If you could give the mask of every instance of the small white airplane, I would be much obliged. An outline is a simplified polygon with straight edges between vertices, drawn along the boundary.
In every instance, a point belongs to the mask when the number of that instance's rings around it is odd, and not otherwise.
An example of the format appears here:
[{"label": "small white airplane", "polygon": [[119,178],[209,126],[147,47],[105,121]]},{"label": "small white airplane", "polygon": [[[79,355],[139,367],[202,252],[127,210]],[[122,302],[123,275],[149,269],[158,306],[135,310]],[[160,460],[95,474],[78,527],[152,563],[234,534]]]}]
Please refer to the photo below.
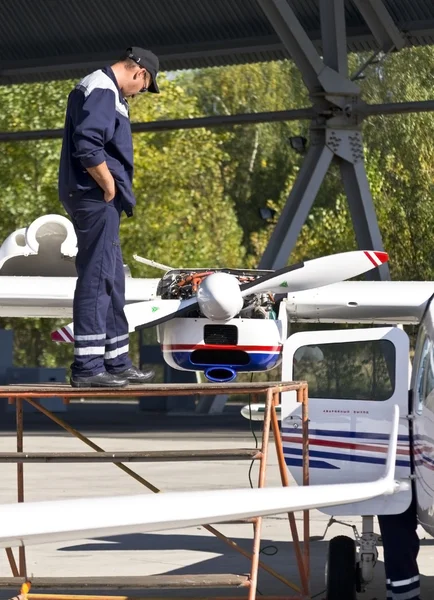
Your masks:
[{"label": "small white airplane", "polygon": [[[216,366],[227,371],[227,362],[203,362],[209,350],[238,351],[249,359],[267,347],[265,368],[282,360],[282,380],[308,380],[309,389],[310,488],[190,492],[149,497],[92,499],[0,506],[0,545],[70,540],[85,536],[145,531],[319,507],[325,514],[363,516],[363,530],[358,541],[358,566],[346,598],[370,582],[377,555],[372,515],[401,513],[409,506],[413,492],[410,483],[414,478],[420,524],[434,536],[434,303],[434,282],[342,282],[386,261],[387,254],[370,252],[352,252],[310,261],[278,272],[169,271],[161,280],[136,280],[138,292],[135,297],[127,278],[127,308],[131,328],[158,324],[164,351],[177,368],[203,369]],[[35,277],[21,265],[17,276],[3,269],[9,259],[0,248],[0,316],[56,316],[59,305],[65,313],[72,307],[73,280],[59,291],[61,277]],[[283,447],[287,464],[296,481],[301,484],[301,409],[291,392],[283,394],[281,409]],[[45,234],[34,235],[41,248],[66,243],[65,224],[45,218]],[[290,328],[292,322],[363,324],[365,328],[313,331],[287,335],[287,321]],[[419,324],[419,336],[410,376],[409,338],[396,324]],[[30,255],[13,248],[22,262],[39,253],[34,241],[29,253],[25,229],[16,243]],[[336,555],[329,564],[339,564],[339,553],[347,552],[349,545],[329,547]],[[234,365],[233,355],[229,367],[235,372],[252,369],[240,360]],[[209,372],[210,379],[225,381],[234,373]],[[281,295],[277,315],[269,294]],[[198,345],[204,354],[195,362],[194,352]],[[73,257],[71,243],[62,255]],[[62,517],[66,509],[71,517],[66,525]],[[189,353],[184,364],[178,354]],[[206,327],[212,327],[209,340]]]}]

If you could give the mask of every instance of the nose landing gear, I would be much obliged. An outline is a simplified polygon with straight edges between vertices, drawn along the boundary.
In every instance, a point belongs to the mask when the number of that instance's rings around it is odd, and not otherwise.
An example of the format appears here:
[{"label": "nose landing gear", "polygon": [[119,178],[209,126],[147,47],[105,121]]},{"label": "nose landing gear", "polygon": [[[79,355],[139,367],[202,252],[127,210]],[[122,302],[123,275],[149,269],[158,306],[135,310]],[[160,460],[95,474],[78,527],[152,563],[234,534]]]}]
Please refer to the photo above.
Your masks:
[{"label": "nose landing gear", "polygon": [[351,527],[355,536],[355,540],[347,536],[340,535],[330,539],[326,568],[326,600],[356,600],[356,593],[365,591],[366,585],[372,581],[374,568],[378,557],[377,545],[381,537],[373,532],[373,516],[363,516],[362,521],[362,536],[358,532],[356,526],[336,520],[332,517],[327,527],[334,523],[338,523]]},{"label": "nose landing gear", "polygon": [[326,600],[356,600],[356,587],[357,574],[356,551],[355,541],[350,537],[342,535],[332,538],[329,543],[328,556],[326,566]]}]

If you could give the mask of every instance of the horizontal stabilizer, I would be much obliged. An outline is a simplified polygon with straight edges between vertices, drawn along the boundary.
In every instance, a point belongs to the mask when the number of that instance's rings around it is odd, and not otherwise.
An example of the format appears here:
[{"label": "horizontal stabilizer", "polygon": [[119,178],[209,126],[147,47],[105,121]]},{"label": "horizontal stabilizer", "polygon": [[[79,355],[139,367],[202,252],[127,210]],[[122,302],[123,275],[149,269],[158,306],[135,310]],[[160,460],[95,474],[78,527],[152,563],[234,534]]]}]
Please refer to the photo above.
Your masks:
[{"label": "horizontal stabilizer", "polygon": [[61,343],[74,343],[73,323],[68,324],[70,325],[63,326],[51,333],[51,341]]},{"label": "horizontal stabilizer", "polygon": [[283,488],[239,489],[211,491],[177,492],[129,496],[92,498],[0,505],[0,547],[51,542],[62,542],[93,537],[155,531],[222,522],[260,516],[264,516],[305,509],[320,508],[356,502],[399,491],[400,485],[394,479],[399,419],[399,410],[395,405],[386,466],[384,476],[376,481],[366,483],[340,484]]}]

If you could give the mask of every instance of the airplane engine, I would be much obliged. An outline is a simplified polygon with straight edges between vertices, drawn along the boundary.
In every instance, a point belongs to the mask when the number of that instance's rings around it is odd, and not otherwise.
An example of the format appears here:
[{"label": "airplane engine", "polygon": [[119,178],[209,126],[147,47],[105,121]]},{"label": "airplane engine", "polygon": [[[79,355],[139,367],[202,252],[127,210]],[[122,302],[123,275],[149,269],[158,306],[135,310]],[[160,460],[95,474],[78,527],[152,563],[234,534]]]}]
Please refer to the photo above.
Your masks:
[{"label": "airplane engine", "polygon": [[175,318],[158,326],[159,340],[161,344],[165,361],[172,367],[179,370],[194,371],[202,371],[210,382],[228,382],[234,380],[238,372],[248,372],[267,371],[279,364],[281,356],[283,323],[279,320],[271,319],[249,319],[238,318],[227,321],[210,321],[204,318],[190,318],[186,327],[185,319]]}]

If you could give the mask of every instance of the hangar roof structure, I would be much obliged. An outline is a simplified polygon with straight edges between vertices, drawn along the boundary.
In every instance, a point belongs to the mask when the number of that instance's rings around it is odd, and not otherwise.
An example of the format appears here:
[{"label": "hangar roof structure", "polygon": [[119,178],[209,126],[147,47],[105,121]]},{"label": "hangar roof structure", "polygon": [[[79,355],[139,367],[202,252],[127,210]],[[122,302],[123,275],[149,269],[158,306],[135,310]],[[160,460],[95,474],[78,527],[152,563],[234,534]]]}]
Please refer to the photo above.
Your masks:
[{"label": "hangar roof structure", "polygon": [[[173,70],[281,59],[290,57],[288,52],[257,0],[106,0],[16,0],[2,3],[2,17],[0,21],[0,85],[80,77],[86,72],[114,59],[129,45],[139,45],[150,48],[160,57],[162,70]],[[430,0],[384,0],[384,5],[408,45],[434,44],[434,2]],[[382,47],[353,0],[346,0],[344,4],[348,51],[378,51]],[[320,12],[320,0],[289,0],[288,3],[317,50],[322,54]]]}]

